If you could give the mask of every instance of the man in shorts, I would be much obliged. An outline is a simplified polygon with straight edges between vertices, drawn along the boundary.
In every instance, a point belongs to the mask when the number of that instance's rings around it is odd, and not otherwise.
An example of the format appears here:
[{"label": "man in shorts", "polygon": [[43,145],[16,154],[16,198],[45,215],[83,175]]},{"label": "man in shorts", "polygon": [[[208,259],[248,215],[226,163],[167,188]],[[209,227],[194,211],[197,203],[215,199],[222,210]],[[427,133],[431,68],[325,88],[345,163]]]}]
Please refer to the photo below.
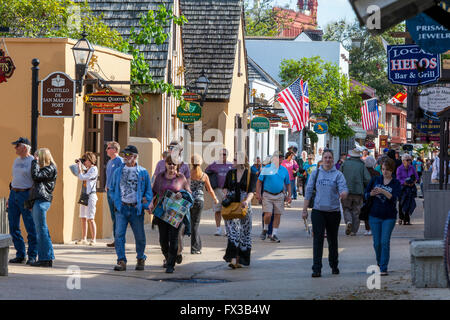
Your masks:
[{"label": "man in shorts", "polygon": [[224,198],[223,188],[228,171],[232,169],[233,164],[227,161],[228,152],[224,147],[220,152],[221,160],[217,162],[215,161],[206,168],[205,173],[207,173],[210,178],[210,182],[212,180],[211,175],[216,175],[217,186],[213,186],[216,195],[218,200],[218,204],[214,204],[213,207],[215,213],[216,229],[215,235],[218,236],[222,235],[221,223],[221,219],[222,201]]},{"label": "man in shorts", "polygon": [[[256,196],[259,201],[262,196],[262,207],[264,214],[264,229],[260,239],[265,240],[270,222],[273,211],[274,216],[273,229],[272,235],[270,241],[279,243],[280,241],[277,235],[278,229],[280,224],[281,216],[284,212],[284,201],[289,203],[292,201],[291,196],[291,187],[289,178],[289,174],[286,168],[280,165],[279,157],[279,153],[275,152],[272,158],[271,164],[263,168],[257,182],[256,192]],[[261,191],[261,186],[264,181],[264,189]],[[287,195],[285,192],[287,189]]]}]

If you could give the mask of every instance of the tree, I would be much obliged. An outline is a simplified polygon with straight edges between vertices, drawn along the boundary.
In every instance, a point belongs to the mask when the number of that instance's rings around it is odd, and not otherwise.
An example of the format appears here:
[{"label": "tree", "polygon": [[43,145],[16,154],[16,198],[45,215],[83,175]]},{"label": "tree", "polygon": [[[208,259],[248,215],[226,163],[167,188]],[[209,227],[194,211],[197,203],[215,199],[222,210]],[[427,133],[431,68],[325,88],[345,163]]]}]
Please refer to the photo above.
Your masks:
[{"label": "tree", "polygon": [[144,56],[137,48],[141,45],[155,44],[160,45],[164,43],[170,35],[163,30],[170,25],[172,21],[177,25],[181,25],[188,21],[184,16],[178,17],[174,15],[172,10],[161,5],[157,11],[150,10],[146,15],[141,16],[138,28],[132,30],[129,39],[125,40],[116,30],[111,29],[102,22],[102,18],[94,15],[87,2],[77,3],[71,0],[0,0],[0,26],[9,27],[11,32],[2,36],[19,36],[36,38],[41,37],[67,37],[75,39],[80,38],[80,31],[75,23],[78,16],[80,20],[79,25],[85,26],[89,41],[94,44],[111,48],[132,55],[133,59],[131,63],[131,93],[133,97],[130,112],[130,121],[132,125],[140,116],[140,105],[144,104],[143,92],[158,92],[172,94],[183,106],[185,102],[182,98],[182,90],[175,89],[174,85],[161,82],[154,81],[151,75],[149,65]]},{"label": "tree", "polygon": [[361,95],[361,88],[357,87],[350,89],[350,82],[346,75],[340,73],[339,67],[335,64],[329,62],[325,63],[320,57],[316,56],[311,58],[303,58],[300,60],[283,60],[280,67],[280,76],[283,86],[288,86],[299,77],[308,82],[310,107],[312,113],[325,113],[325,109],[329,106],[333,109],[329,124],[329,131],[331,135],[343,138],[347,138],[353,136],[354,132],[348,124],[348,120],[359,122],[361,118],[361,114],[360,107],[362,102]]},{"label": "tree", "polygon": [[273,9],[273,0],[252,0],[253,6],[250,6],[250,0],[245,0],[244,4],[245,16],[245,27],[247,36],[266,36],[273,37],[279,35],[286,24],[292,20],[287,18],[287,14],[281,11]]},{"label": "tree", "polygon": [[[405,24],[400,24],[388,30],[379,36],[372,36],[368,31],[366,27],[360,27],[357,20],[349,24],[344,20],[340,20],[329,24],[326,26],[323,39],[327,41],[339,41],[349,52],[350,58],[349,73],[351,78],[361,83],[364,83],[375,89],[379,101],[386,102],[394,95],[400,91],[403,91],[403,86],[393,84],[388,80],[387,71],[387,55],[383,43],[383,39],[389,44],[400,44],[404,43],[404,39],[394,38],[389,34],[395,31],[405,31]],[[361,48],[356,47],[352,47],[352,39],[358,39],[361,43]]]}]

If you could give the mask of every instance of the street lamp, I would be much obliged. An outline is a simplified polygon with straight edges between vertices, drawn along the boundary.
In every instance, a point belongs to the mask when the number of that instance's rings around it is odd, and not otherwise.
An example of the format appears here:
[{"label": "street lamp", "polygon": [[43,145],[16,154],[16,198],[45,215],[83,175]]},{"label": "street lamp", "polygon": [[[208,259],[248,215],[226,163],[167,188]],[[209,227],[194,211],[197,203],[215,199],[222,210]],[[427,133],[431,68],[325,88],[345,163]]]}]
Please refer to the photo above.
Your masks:
[{"label": "street lamp", "polygon": [[203,105],[203,103],[206,98],[206,97],[210,82],[206,75],[205,74],[205,70],[203,69],[200,76],[196,81],[196,88],[200,91],[199,93],[201,97],[201,105]]},{"label": "street lamp", "polygon": [[332,112],[332,108],[330,106],[327,106],[326,110],[325,108],[325,111],[328,116],[327,118],[329,118],[330,117]]},{"label": "street lamp", "polygon": [[83,83],[83,78],[86,74],[91,59],[94,52],[94,48],[86,38],[87,34],[84,30],[81,39],[72,47],[76,68],[76,92],[81,94]]}]

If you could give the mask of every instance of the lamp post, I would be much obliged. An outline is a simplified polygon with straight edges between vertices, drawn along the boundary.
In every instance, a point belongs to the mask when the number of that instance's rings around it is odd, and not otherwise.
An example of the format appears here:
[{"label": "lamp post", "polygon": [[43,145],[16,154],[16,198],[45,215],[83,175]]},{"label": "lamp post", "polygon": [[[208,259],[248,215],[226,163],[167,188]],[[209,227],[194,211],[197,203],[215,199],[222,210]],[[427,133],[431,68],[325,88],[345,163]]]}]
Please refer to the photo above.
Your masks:
[{"label": "lamp post", "polygon": [[83,85],[83,78],[86,74],[91,59],[94,52],[94,48],[87,39],[86,40],[87,35],[86,31],[83,31],[81,39],[72,47],[76,68],[76,92],[81,94]]}]

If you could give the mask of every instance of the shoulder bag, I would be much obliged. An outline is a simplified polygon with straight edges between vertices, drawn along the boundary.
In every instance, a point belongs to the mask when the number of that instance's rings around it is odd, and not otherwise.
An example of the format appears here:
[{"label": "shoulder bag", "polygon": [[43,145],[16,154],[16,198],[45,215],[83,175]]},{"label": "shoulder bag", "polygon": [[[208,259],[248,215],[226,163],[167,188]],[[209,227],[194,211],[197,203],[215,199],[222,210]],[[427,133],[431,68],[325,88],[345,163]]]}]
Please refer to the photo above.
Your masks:
[{"label": "shoulder bag", "polygon": [[[245,218],[247,214],[248,208],[242,208],[241,203],[242,202],[232,202],[229,206],[225,207],[222,207],[221,213],[224,220],[241,219]],[[252,170],[248,169],[247,180],[246,192],[248,192],[249,188],[250,181],[251,175],[251,171]]]},{"label": "shoulder bag", "polygon": [[315,199],[317,190],[316,191],[316,186],[317,180],[319,173],[319,169],[315,169],[317,170],[316,176],[315,174],[313,189],[312,196],[309,202],[308,208],[313,208],[314,206]]},{"label": "shoulder bag", "polygon": [[[92,194],[96,192],[96,186],[92,192],[88,194],[87,192],[82,190],[78,203],[81,205],[88,206],[89,201],[89,197],[91,193]],[[86,191],[87,189],[87,182],[85,181],[83,181],[84,186],[83,186]],[[98,174],[95,178],[89,179],[92,180],[97,180],[98,176]]]}]

